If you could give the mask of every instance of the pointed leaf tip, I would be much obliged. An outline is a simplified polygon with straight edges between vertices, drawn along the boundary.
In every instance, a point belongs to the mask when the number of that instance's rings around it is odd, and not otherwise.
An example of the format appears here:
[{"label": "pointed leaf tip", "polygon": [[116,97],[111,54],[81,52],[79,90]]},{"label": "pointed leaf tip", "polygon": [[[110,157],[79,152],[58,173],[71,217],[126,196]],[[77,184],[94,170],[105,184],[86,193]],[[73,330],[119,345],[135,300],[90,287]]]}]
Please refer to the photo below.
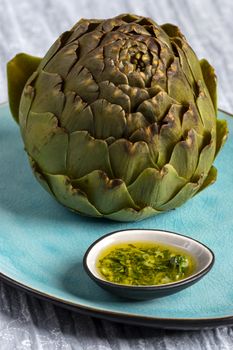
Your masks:
[{"label": "pointed leaf tip", "polygon": [[37,68],[42,59],[38,57],[33,56],[23,53],[19,53],[11,60],[7,64],[7,70],[8,92],[9,104],[12,115],[18,124],[18,114],[20,101],[22,92],[25,85],[28,79]]},{"label": "pointed leaf tip", "polygon": [[202,59],[200,60],[200,64],[202,71],[203,77],[208,90],[214,107],[216,113],[217,115],[217,77],[216,77],[214,68],[212,67],[206,59]]}]

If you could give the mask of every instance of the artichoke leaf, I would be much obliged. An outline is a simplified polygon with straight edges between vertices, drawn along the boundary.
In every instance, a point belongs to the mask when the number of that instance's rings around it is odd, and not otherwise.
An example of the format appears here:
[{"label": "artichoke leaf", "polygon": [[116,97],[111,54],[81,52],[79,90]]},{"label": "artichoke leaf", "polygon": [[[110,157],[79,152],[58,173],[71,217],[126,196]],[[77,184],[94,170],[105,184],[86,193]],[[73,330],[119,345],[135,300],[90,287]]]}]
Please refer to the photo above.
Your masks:
[{"label": "artichoke leaf", "polygon": [[83,34],[79,39],[78,41],[81,49],[80,50],[80,59],[85,58],[89,53],[93,51],[98,47],[103,36],[104,35],[103,32],[96,30],[91,32]]},{"label": "artichoke leaf", "polygon": [[[122,50],[122,44],[126,43],[125,42],[121,36],[124,37],[124,35],[118,36],[120,37],[116,40],[113,40],[112,34],[111,36],[106,35],[105,38],[106,40],[106,37],[110,39],[108,43],[103,46],[100,46],[103,48],[103,52],[104,62],[106,62],[106,60],[109,64],[111,61],[109,60],[113,60],[115,62],[119,62],[119,60],[122,59],[122,56],[124,52],[124,50]],[[124,80],[128,81],[126,76]],[[121,58],[120,57],[121,54]]]},{"label": "artichoke leaf", "polygon": [[164,118],[174,101],[165,91],[160,91],[159,93],[152,98],[144,101],[138,106],[137,111],[142,113],[146,118],[151,123],[162,120]]},{"label": "artichoke leaf", "polygon": [[129,136],[130,141],[134,141],[130,139],[133,133],[138,131],[138,130],[146,127],[150,125],[149,124],[143,114],[139,112],[135,112],[137,113],[130,113],[126,115],[127,117],[127,127],[125,131],[125,134],[128,138]]},{"label": "artichoke leaf", "polygon": [[106,139],[109,137],[113,137],[117,139],[122,137],[126,127],[126,123],[125,112],[120,105],[112,104],[104,99],[99,99],[91,104],[90,106],[92,110],[93,114],[93,122],[94,132],[95,138],[100,139]]},{"label": "artichoke leaf", "polygon": [[79,44],[77,43],[72,43],[67,45],[62,48],[51,58],[43,69],[47,72],[52,73],[56,73],[60,75],[63,79],[65,79],[71,69],[78,60],[78,54]]},{"label": "artichoke leaf", "polygon": [[154,164],[151,158],[149,148],[146,142],[142,141],[137,142],[133,143],[124,139],[119,139],[113,143],[109,146],[109,150],[110,160],[114,176],[121,179],[128,185],[133,182],[144,169],[150,167],[154,167]]},{"label": "artichoke leaf", "polygon": [[196,104],[203,123],[204,127],[206,130],[211,132],[213,125],[213,121],[216,117],[214,108],[211,100],[209,96],[209,94],[207,94],[205,90],[206,90],[205,85],[203,81],[199,80],[197,83],[199,88],[199,94],[196,100]]},{"label": "artichoke leaf", "polygon": [[200,188],[199,188],[197,193],[201,192],[202,191],[215,182],[217,178],[217,169],[213,166],[212,166],[208,174]]},{"label": "artichoke leaf", "polygon": [[41,150],[37,158],[37,161],[40,167],[46,172],[53,174],[64,174],[66,171],[66,154],[68,146],[68,134],[62,130],[60,127],[55,134],[51,136],[49,143],[45,145]]},{"label": "artichoke leaf", "polygon": [[168,92],[169,96],[175,100],[179,103],[183,104],[187,104],[187,100],[190,104],[190,102],[194,102],[194,93],[187,79],[180,66],[179,59],[176,57],[171,65],[167,71],[167,80]]},{"label": "artichoke leaf", "polygon": [[109,158],[108,146],[106,142],[102,140],[97,140],[92,137],[85,131],[77,131],[70,134],[69,140],[69,144],[67,154],[67,172],[70,177],[74,179],[80,178],[86,175],[95,170],[101,170],[107,174],[108,176],[112,177],[112,171]]},{"label": "artichoke leaf", "polygon": [[202,59],[201,61],[200,59],[200,65],[201,67],[204,80],[209,92],[210,96],[212,100],[213,104],[216,114],[217,116],[217,77],[216,77],[214,68],[212,67],[206,59]]},{"label": "artichoke leaf", "polygon": [[199,154],[198,153],[198,136],[194,129],[191,129],[188,133],[186,140],[178,142],[175,146],[169,163],[175,168],[179,176],[180,176],[186,179],[190,179],[194,172],[196,168]]},{"label": "artichoke leaf", "polygon": [[66,171],[66,157],[68,145],[68,134],[62,128],[58,127],[58,121],[56,117],[51,113],[37,113],[30,111],[28,116],[27,127],[27,131],[25,134],[25,144],[27,151],[32,158],[37,162],[40,168],[44,171],[48,173],[55,174],[64,174]]},{"label": "artichoke leaf", "polygon": [[69,133],[76,131],[86,130],[93,136],[93,117],[92,112],[90,106],[87,107],[87,104],[83,102],[81,98],[73,91],[70,91],[65,94],[65,103],[64,108],[61,115],[59,119],[61,126],[65,128]]},{"label": "artichoke leaf", "polygon": [[161,26],[161,27],[170,38],[174,38],[178,37],[182,39],[183,40],[185,40],[185,38],[183,34],[182,34],[180,30],[177,26],[170,23],[166,23],[162,25]]},{"label": "artichoke leaf", "polygon": [[71,69],[67,77],[65,87],[65,92],[68,91],[73,91],[77,93],[82,99],[85,102],[90,103],[95,101],[98,97],[99,92],[99,88],[92,74],[87,68],[80,66],[80,63],[79,63],[75,65],[74,64],[73,69]]},{"label": "artichoke leaf", "polygon": [[224,120],[217,120],[216,137],[216,149],[215,158],[223,146],[226,141],[226,140],[228,136],[228,131],[227,122]]},{"label": "artichoke leaf", "polygon": [[199,135],[203,135],[204,133],[204,127],[202,123],[202,120],[198,111],[195,105],[196,104],[191,103],[190,102],[189,107],[185,113],[183,114],[182,123],[182,131],[184,135],[191,129],[194,129]]},{"label": "artichoke leaf", "polygon": [[125,112],[129,112],[130,108],[130,99],[128,95],[126,94],[119,88],[111,82],[107,81],[104,81],[99,83],[100,92],[99,97],[100,99],[104,99],[113,104],[119,105],[123,108]]},{"label": "artichoke leaf", "polygon": [[140,221],[142,220],[161,213],[161,211],[157,211],[154,209],[150,207],[146,207],[142,209],[138,211],[137,211],[131,208],[128,208],[122,209],[119,211],[109,214],[105,215],[106,218],[117,221],[124,222],[129,222]]},{"label": "artichoke leaf", "polygon": [[38,72],[36,70],[30,77],[27,82],[22,93],[22,96],[20,101],[19,110],[19,119],[18,119],[21,131],[22,136],[25,143],[25,136],[27,125],[28,115],[31,109],[32,104],[35,96],[35,91],[34,84],[38,76]]},{"label": "artichoke leaf", "polygon": [[112,59],[110,58],[105,58],[104,61],[104,69],[101,73],[101,80],[104,81],[110,81],[116,85],[125,84],[127,87],[128,81],[127,76],[119,70],[120,69],[112,64]]},{"label": "artichoke leaf", "polygon": [[29,55],[25,53],[19,53],[11,60],[7,64],[7,70],[8,92],[9,104],[12,115],[17,123],[19,122],[19,108],[21,96],[25,85],[30,76],[35,72],[42,59],[42,58],[34,56]]},{"label": "artichoke leaf", "polygon": [[167,78],[166,73],[167,75],[167,69],[166,65],[161,61],[163,60],[159,60],[157,65],[156,70],[152,77],[151,83],[151,87],[160,87],[161,90],[167,90]]},{"label": "artichoke leaf", "polygon": [[182,110],[183,110],[182,106],[178,104],[173,104],[170,108],[166,116],[163,120],[164,123],[162,124],[159,135],[159,154],[157,162],[158,166],[161,167],[169,162],[174,146],[179,142],[182,136],[181,120],[182,114]]},{"label": "artichoke leaf", "polygon": [[69,42],[76,40],[84,34],[90,32],[91,32],[97,28],[102,22],[102,20],[96,19],[86,19],[82,18],[72,27],[71,31],[72,35],[70,37],[68,41]]},{"label": "artichoke leaf", "polygon": [[42,113],[50,112],[59,117],[61,116],[65,101],[65,96],[62,90],[63,82],[63,78],[58,74],[54,73],[50,73],[43,71],[41,71],[38,77],[35,82],[35,96],[31,108],[33,112]]},{"label": "artichoke leaf", "polygon": [[54,194],[49,186],[48,181],[47,183],[46,179],[43,175],[38,168],[38,167],[35,161],[28,155],[29,162],[35,176],[37,180],[44,189],[53,196],[54,196]]},{"label": "artichoke leaf", "polygon": [[132,23],[123,24],[119,27],[118,31],[120,32],[127,33],[131,33],[136,34],[134,33],[141,35],[147,36],[151,34],[142,26],[134,22],[130,22]]},{"label": "artichoke leaf", "polygon": [[194,79],[197,83],[198,80],[202,80],[203,82],[203,77],[201,67],[198,59],[192,48],[188,45],[186,40],[184,41],[179,41],[181,45],[181,48],[185,55],[191,71]]},{"label": "artichoke leaf", "polygon": [[158,153],[159,146],[159,142],[158,127],[157,123],[154,123],[149,126],[140,128],[130,135],[129,140],[132,142],[145,141],[148,145],[151,158],[154,164],[154,167],[157,168],[157,163],[159,152]]},{"label": "artichoke leaf", "polygon": [[142,207],[149,206],[156,209],[170,200],[188,181],[178,175],[176,170],[170,164],[166,164],[160,171],[152,168],[145,169],[132,184],[128,188],[129,192],[135,203]]},{"label": "artichoke leaf", "polygon": [[63,33],[62,33],[49,49],[46,54],[41,61],[40,66],[39,64],[38,71],[42,71],[47,64],[56,54],[60,49],[66,45],[67,41],[71,35],[72,33],[72,31],[67,31]]},{"label": "artichoke leaf", "polygon": [[158,210],[165,211],[173,209],[182,205],[189,199],[195,195],[199,189],[203,181],[203,180],[201,177],[198,182],[194,183],[189,182],[171,199],[166,203],[162,205],[158,208]]},{"label": "artichoke leaf", "polygon": [[195,182],[202,176],[206,177],[214,160],[215,156],[216,149],[215,138],[215,129],[213,129],[208,143],[203,148],[200,153],[198,162],[197,167],[194,174],[192,178],[192,182]]},{"label": "artichoke leaf", "polygon": [[104,214],[108,214],[116,212],[126,207],[130,207],[136,209],[140,209],[135,204],[131,197],[125,184],[122,180],[118,179],[109,179],[107,175],[102,171],[96,170],[81,178],[76,180],[72,180],[72,184],[77,188],[81,189],[87,196],[88,200],[95,206],[100,213]]},{"label": "artichoke leaf", "polygon": [[97,82],[104,68],[104,56],[103,51],[104,53],[104,49],[102,46],[97,48],[96,49],[85,56],[84,60],[81,61],[81,64],[91,72]]},{"label": "artichoke leaf", "polygon": [[[216,82],[216,78],[213,72],[210,71],[211,69],[214,70],[205,59],[205,63],[203,63],[203,68],[201,63],[192,49],[187,43],[186,41],[179,41],[180,45],[181,48],[185,55],[194,79],[195,83],[192,85],[196,95],[198,94],[197,87],[200,83],[201,80],[202,84],[201,89],[208,98],[212,103],[212,109],[214,105],[215,110],[217,110]],[[210,84],[211,86],[210,90],[213,90],[210,94],[209,88]],[[215,88],[215,98],[213,95],[213,91]],[[206,69],[206,72],[203,72],[203,69]],[[208,64],[208,70],[206,67]],[[212,99],[213,96],[213,101]]]},{"label": "artichoke leaf", "polygon": [[117,28],[123,24],[125,23],[119,18],[109,18],[111,19],[106,19],[100,26],[99,28],[100,30],[104,30],[106,32],[111,32],[116,26]]},{"label": "artichoke leaf", "polygon": [[130,72],[128,75],[128,77],[129,85],[133,87],[144,88],[145,88],[145,82],[141,74],[137,72]]},{"label": "artichoke leaf", "polygon": [[128,85],[122,84],[118,86],[125,94],[129,96],[131,102],[130,109],[131,112],[135,112],[137,111],[137,107],[144,101],[150,98],[148,91],[146,89],[142,89],[137,87],[132,87]]},{"label": "artichoke leaf", "polygon": [[58,175],[44,174],[44,178],[45,177],[52,191],[59,202],[64,205],[73,210],[83,214],[91,216],[98,217],[102,216],[94,206],[88,201],[87,196],[83,192],[78,189],[73,187],[68,177],[63,175]]},{"label": "artichoke leaf", "polygon": [[121,14],[116,17],[116,19],[120,19],[127,23],[136,22],[134,21],[141,20],[143,17],[136,15],[128,13],[123,13],[125,14]]},{"label": "artichoke leaf", "polygon": [[174,47],[174,48],[177,52],[179,56],[180,64],[185,75],[190,85],[193,88],[194,92],[196,88],[195,84],[195,81],[186,56],[182,49],[182,40],[179,38],[175,38],[173,43]]}]

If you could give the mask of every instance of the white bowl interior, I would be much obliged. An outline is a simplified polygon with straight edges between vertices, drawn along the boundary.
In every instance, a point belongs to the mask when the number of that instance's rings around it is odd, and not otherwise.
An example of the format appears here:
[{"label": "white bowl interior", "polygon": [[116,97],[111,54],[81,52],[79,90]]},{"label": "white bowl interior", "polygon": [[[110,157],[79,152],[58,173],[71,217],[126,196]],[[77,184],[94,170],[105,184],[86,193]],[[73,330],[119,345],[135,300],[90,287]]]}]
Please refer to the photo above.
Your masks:
[{"label": "white bowl interior", "polygon": [[105,237],[97,242],[90,250],[86,258],[86,262],[87,266],[92,274],[96,277],[100,279],[105,280],[104,279],[99,272],[96,266],[96,263],[99,256],[106,248],[112,245],[123,243],[138,242],[158,243],[173,246],[181,249],[193,256],[196,262],[196,269],[192,275],[196,275],[205,269],[211,262],[213,258],[212,254],[209,249],[204,246],[200,243],[195,241],[190,238],[170,232],[163,231],[157,230],[144,230],[136,229],[138,230],[120,231],[112,234]]}]

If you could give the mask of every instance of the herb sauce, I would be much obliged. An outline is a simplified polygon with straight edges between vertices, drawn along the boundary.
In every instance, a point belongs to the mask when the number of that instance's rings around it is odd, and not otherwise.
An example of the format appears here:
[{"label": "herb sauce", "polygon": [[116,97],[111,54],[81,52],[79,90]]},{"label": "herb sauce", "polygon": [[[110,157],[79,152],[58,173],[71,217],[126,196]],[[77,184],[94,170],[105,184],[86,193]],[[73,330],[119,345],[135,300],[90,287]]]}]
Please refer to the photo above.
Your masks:
[{"label": "herb sauce", "polygon": [[97,262],[97,267],[102,276],[108,281],[120,284],[135,285],[158,285],[170,283],[181,280],[191,275],[194,270],[195,266],[194,258],[185,251],[174,247],[161,244],[141,242],[134,242],[115,245],[107,248],[101,253]]}]

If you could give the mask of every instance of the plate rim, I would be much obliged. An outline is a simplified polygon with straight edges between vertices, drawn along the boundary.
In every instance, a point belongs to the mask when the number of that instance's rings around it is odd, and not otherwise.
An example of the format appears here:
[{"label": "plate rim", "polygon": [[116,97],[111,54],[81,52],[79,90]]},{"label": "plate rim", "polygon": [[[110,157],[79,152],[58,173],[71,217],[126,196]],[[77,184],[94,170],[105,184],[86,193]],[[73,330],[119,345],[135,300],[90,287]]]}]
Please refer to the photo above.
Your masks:
[{"label": "plate rim", "polygon": [[91,306],[87,306],[62,299],[33,288],[12,278],[1,272],[0,273],[0,279],[10,285],[28,294],[56,305],[85,315],[105,319],[111,321],[124,323],[141,326],[147,326],[157,328],[179,330],[196,330],[228,326],[233,325],[233,315],[231,315],[220,317],[194,318],[165,318],[149,316],[141,316],[134,314],[129,314],[120,312],[97,309]]},{"label": "plate rim", "polygon": [[[141,326],[147,326],[157,328],[179,330],[196,330],[228,326],[233,325],[233,313],[230,315],[219,317],[189,318],[168,318],[149,316],[142,316],[130,313],[112,311],[100,309],[90,306],[88,306],[62,299],[33,288],[10,277],[0,271],[0,280],[7,284],[27,293],[28,294],[56,305],[86,315],[100,318],[112,321]],[[218,111],[232,118],[233,114],[219,108]],[[8,101],[4,101],[0,103],[0,108],[5,107],[9,107]]]}]

